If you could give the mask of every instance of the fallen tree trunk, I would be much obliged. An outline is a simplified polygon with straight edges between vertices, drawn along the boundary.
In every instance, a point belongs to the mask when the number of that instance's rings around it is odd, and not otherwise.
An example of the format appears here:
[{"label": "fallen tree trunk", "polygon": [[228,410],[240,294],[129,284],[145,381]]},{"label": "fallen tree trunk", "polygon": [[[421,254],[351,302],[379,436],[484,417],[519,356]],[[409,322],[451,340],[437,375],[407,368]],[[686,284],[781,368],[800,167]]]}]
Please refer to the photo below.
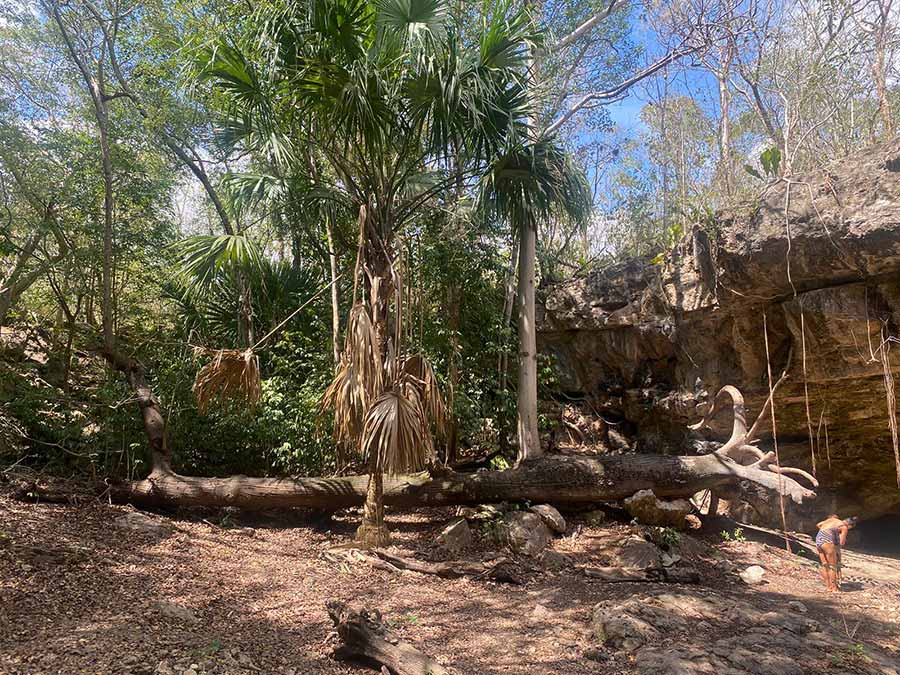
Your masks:
[{"label": "fallen tree trunk", "polygon": [[448,671],[433,659],[406,642],[397,639],[384,625],[379,612],[366,610],[354,610],[342,602],[332,601],[325,604],[343,645],[335,654],[339,658],[354,658],[370,660],[384,666],[397,675],[449,675]]},{"label": "fallen tree trunk", "polygon": [[[621,500],[643,489],[651,489],[659,497],[688,497],[701,490],[746,481],[789,498],[799,505],[816,494],[790,478],[764,469],[742,465],[728,457],[714,454],[700,456],[623,455],[608,457],[543,457],[504,471],[463,474],[454,472],[385,476],[384,499],[386,504],[405,506],[435,506],[527,500],[537,503],[578,504]],[[105,488],[105,495],[114,501],[150,507],[238,507],[252,509],[301,507],[335,509],[361,505],[365,499],[368,476],[329,478],[255,478],[243,476],[220,478],[182,476],[164,469],[157,469],[145,480],[111,485]]]}]

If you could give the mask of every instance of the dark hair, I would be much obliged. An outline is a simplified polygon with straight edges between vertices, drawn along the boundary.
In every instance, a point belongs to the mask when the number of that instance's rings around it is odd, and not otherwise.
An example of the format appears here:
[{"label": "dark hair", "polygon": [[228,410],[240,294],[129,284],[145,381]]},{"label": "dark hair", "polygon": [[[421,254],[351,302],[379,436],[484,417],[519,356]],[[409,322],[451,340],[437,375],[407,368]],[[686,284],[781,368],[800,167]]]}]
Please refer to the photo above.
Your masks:
[{"label": "dark hair", "polygon": [[859,518],[855,516],[852,516],[844,520],[844,524],[851,528],[856,526],[858,524]]}]

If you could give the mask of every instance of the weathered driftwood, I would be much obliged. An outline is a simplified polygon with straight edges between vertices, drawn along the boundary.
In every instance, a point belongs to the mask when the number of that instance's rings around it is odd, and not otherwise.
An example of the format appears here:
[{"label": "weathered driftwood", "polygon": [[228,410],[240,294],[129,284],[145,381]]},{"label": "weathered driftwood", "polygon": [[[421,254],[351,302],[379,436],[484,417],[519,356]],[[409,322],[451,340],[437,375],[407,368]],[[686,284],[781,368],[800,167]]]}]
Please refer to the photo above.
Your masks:
[{"label": "weathered driftwood", "polygon": [[343,644],[335,653],[336,657],[344,659],[351,658],[374,661],[396,675],[450,675],[448,671],[433,659],[408,643],[398,639],[385,627],[380,612],[364,609],[360,610],[354,609],[339,601],[328,601],[325,606]]},{"label": "weathered driftwood", "polygon": [[581,572],[586,576],[608,582],[658,582],[696,584],[700,582],[700,575],[696,570],[689,568],[675,568],[655,567],[644,569],[639,569],[616,567],[595,567],[591,568],[582,568]]}]

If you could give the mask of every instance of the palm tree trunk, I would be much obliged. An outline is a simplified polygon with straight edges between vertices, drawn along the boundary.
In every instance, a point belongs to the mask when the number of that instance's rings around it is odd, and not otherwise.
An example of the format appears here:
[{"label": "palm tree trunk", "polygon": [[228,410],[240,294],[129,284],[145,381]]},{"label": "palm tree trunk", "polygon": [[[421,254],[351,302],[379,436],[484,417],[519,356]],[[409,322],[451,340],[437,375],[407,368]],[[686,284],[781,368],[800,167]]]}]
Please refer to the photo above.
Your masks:
[{"label": "palm tree trunk", "polygon": [[384,522],[383,483],[383,474],[381,470],[376,468],[373,462],[367,488],[362,522],[357,531],[356,539],[363,547],[372,548],[384,546],[389,543],[390,536]]},{"label": "palm tree trunk", "polygon": [[537,414],[537,367],[535,313],[535,277],[536,229],[534,225],[526,222],[522,224],[520,231],[518,288],[517,292],[519,312],[518,316],[519,344],[518,413],[517,434],[519,446],[518,453],[518,463],[540,457],[542,453],[538,431]]},{"label": "palm tree trunk", "polygon": [[334,364],[336,365],[340,359],[340,326],[339,293],[337,285],[337,258],[334,244],[333,227],[331,219],[326,217],[326,230],[330,269],[331,283],[332,337],[332,343]]}]

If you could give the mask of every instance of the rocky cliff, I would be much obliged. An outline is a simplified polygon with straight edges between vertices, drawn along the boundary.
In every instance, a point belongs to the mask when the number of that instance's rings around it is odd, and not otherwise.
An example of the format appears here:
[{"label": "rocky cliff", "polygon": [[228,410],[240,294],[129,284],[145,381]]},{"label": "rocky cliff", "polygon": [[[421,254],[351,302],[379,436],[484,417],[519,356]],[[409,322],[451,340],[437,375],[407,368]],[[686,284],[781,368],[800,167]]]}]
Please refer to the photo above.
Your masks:
[{"label": "rocky cliff", "polygon": [[[632,259],[545,290],[538,313],[539,334],[543,351],[554,356],[564,392],[603,419],[618,439],[637,451],[702,452],[706,445],[685,428],[705,413],[711,396],[724,384],[735,384],[746,394],[750,417],[755,417],[768,394],[766,331],[773,378],[786,369],[788,377],[776,393],[776,425],[781,461],[812,470],[813,458],[821,485],[818,512],[836,508],[868,517],[900,512],[900,496],[888,412],[884,358],[893,377],[900,375],[900,346],[891,340],[900,334],[900,139],[837,163],[824,172],[769,185],[754,204],[720,215],[713,228],[696,228],[661,260]],[[724,440],[730,431],[730,416],[724,411],[705,439]],[[761,447],[772,449],[771,424]]]}]

